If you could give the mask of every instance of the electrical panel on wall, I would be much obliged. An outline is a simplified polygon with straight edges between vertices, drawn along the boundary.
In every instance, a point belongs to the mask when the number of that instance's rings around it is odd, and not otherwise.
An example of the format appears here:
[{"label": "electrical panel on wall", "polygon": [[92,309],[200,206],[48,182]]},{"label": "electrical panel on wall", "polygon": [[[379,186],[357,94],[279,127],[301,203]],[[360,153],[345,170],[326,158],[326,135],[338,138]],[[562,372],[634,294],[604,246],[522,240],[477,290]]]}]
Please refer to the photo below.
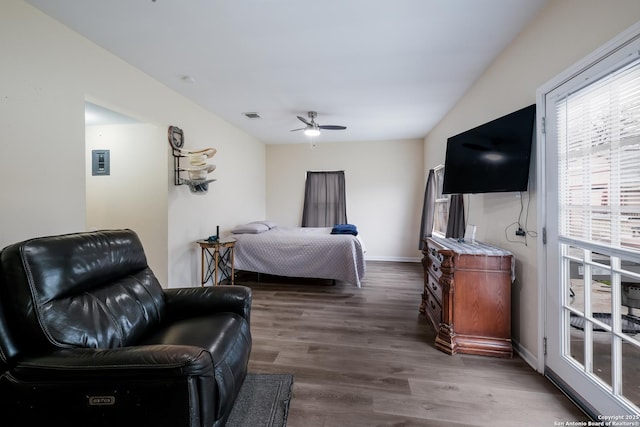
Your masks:
[{"label": "electrical panel on wall", "polygon": [[92,150],[92,175],[95,176],[106,175],[110,175],[110,150]]}]

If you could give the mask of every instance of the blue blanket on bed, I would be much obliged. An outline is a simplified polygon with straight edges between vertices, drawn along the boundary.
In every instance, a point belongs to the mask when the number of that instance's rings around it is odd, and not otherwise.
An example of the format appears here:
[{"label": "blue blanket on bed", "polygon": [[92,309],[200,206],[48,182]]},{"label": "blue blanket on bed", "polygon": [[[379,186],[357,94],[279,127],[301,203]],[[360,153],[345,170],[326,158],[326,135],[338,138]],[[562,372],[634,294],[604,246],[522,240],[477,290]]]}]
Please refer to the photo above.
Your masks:
[{"label": "blue blanket on bed", "polygon": [[355,225],[351,224],[336,224],[332,229],[331,234],[350,234],[356,236],[358,235],[357,227]]}]

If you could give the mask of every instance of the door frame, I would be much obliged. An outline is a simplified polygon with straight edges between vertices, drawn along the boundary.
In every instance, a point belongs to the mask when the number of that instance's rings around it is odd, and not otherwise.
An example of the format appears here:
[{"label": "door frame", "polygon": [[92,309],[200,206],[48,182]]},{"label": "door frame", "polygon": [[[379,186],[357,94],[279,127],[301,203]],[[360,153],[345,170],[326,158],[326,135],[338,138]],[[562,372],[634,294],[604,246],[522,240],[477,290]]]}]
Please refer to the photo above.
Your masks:
[{"label": "door frame", "polygon": [[[640,22],[638,22],[581,60],[577,62],[538,88],[536,95],[537,112],[536,123],[536,186],[538,190],[537,199],[538,235],[542,237],[542,244],[538,245],[537,251],[538,261],[538,335],[539,339],[536,368],[539,373],[546,374],[546,323],[547,315],[546,308],[548,295],[547,288],[548,253],[546,241],[546,233],[548,221],[546,197],[547,197],[545,116],[546,112],[546,95],[587,70],[597,74],[609,68],[609,60],[616,61],[616,55],[622,60],[627,54],[624,50],[628,45],[640,37]],[[580,395],[570,396],[588,414],[595,416],[589,402],[580,401]],[[550,379],[557,384],[566,388],[562,377],[558,377],[551,372]],[[608,60],[606,64],[602,64],[604,60]]]}]

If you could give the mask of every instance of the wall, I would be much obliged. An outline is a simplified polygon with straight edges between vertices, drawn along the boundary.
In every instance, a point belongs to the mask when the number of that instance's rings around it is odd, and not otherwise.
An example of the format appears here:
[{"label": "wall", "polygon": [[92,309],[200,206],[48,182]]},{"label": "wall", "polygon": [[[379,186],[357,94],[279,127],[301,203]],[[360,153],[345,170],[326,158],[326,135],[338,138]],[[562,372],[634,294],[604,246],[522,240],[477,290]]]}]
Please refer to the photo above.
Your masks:
[{"label": "wall", "polygon": [[3,0],[0,4],[0,126],[2,130],[0,165],[1,224],[0,247],[34,236],[81,231],[90,228],[86,221],[84,102],[88,100],[165,130],[170,125],[180,126],[186,133],[186,148],[217,147],[218,153],[214,160],[218,168],[213,174],[217,179],[206,196],[193,196],[185,186],[173,186],[166,136],[157,141],[157,150],[165,152],[163,156],[154,157],[154,167],[166,171],[164,180],[168,209],[147,209],[143,216],[151,222],[167,217],[159,231],[142,241],[146,248],[166,246],[168,255],[164,262],[167,275],[165,286],[196,285],[199,255],[194,240],[210,234],[217,224],[224,230],[230,228],[238,217],[265,216],[265,145],[210,113],[20,0]]},{"label": "wall", "polygon": [[172,286],[190,286],[200,281],[200,249],[194,242],[199,239],[215,234],[216,226],[220,225],[220,234],[224,235],[243,218],[265,218],[266,192],[265,176],[266,153],[264,144],[218,118],[206,113],[204,113],[173,122],[185,130],[185,148],[198,148],[215,147],[218,153],[207,162],[216,164],[216,170],[208,176],[217,180],[209,185],[208,193],[204,195],[193,195],[186,186],[174,186],[171,180],[169,196],[169,281]]},{"label": "wall", "polygon": [[[126,125],[87,126],[85,134],[86,144],[86,221],[88,230],[127,228],[134,229],[143,242],[155,242],[145,246],[145,252],[150,266],[161,283],[167,283],[167,197],[166,168],[156,167],[167,164],[168,155],[164,142],[166,130],[150,124],[128,124]],[[104,150],[110,150],[110,175],[92,175],[92,150]]]},{"label": "wall", "polygon": [[366,260],[381,260],[417,261],[421,257],[418,250],[419,222],[423,202],[425,170],[423,166],[423,144],[421,140],[400,140],[396,141],[380,141],[328,143],[317,142],[313,149],[310,144],[267,145],[267,217],[281,225],[290,226],[300,226],[304,196],[305,171],[334,170],[345,170],[348,221],[357,226],[366,248]]},{"label": "wall", "polygon": [[[636,0],[618,0],[607,2],[596,0],[554,0],[549,2],[539,15],[496,60],[457,104],[425,138],[425,162],[428,169],[444,161],[446,138],[535,102],[538,87],[612,38],[640,19],[640,3]],[[505,238],[505,228],[518,219],[522,201],[513,193],[499,194],[475,195],[468,197],[470,208],[469,223],[478,225],[477,238],[512,251],[516,258],[516,281],[512,289],[512,332],[515,343],[521,354],[532,366],[536,366],[538,350],[542,339],[538,332],[538,297],[537,252],[540,238],[529,237],[525,246],[523,238],[516,238],[512,230]],[[536,163],[533,159],[530,189],[524,196],[523,201],[529,218],[528,229],[536,230],[537,191],[535,187]],[[520,241],[513,243],[506,239]]]}]

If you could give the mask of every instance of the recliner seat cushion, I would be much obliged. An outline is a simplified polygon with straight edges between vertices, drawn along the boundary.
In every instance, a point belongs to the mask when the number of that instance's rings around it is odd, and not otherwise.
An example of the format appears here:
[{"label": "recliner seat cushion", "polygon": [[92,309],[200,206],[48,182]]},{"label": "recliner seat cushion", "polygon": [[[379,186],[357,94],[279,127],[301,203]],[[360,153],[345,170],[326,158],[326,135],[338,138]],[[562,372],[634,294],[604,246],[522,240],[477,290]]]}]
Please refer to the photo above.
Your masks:
[{"label": "recliner seat cushion", "polygon": [[[139,344],[146,345],[156,345],[169,344],[188,345],[202,348],[208,351],[212,359],[217,390],[219,396],[216,414],[228,413],[233,405],[233,396],[237,395],[243,382],[249,355],[246,348],[251,346],[251,336],[248,322],[237,314],[224,312],[218,314],[181,320],[157,330],[150,336],[142,340]],[[200,392],[206,393],[207,389]]]},{"label": "recliner seat cushion", "polygon": [[196,376],[214,376],[214,366],[209,352],[199,347],[184,345],[151,345],[112,349],[64,349],[40,356],[27,357],[16,363],[10,373],[12,379],[26,382],[34,381],[69,382],[93,381],[104,378],[138,380],[144,375],[151,375],[155,378],[169,379],[173,377]]}]

